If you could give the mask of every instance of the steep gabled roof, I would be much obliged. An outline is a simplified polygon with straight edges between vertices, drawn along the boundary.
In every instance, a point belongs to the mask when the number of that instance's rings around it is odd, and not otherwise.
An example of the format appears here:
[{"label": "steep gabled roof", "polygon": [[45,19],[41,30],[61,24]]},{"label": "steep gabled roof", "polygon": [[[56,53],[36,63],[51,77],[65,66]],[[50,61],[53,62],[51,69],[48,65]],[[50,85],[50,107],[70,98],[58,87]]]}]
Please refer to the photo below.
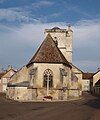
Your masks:
[{"label": "steep gabled roof", "polygon": [[27,65],[28,66],[32,64],[33,63],[61,63],[65,64],[71,68],[71,66],[64,56],[59,49],[52,38],[50,34],[49,33],[45,39],[36,53],[32,58]]}]

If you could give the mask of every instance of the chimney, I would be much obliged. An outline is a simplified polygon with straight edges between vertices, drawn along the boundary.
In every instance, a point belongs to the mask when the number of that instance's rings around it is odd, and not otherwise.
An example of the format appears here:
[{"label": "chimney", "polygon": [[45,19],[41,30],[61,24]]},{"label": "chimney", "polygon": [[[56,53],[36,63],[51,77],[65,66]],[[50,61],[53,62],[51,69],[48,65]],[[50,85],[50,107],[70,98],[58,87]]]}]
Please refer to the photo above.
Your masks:
[{"label": "chimney", "polygon": [[67,31],[69,32],[73,32],[71,28],[71,25],[69,23]]},{"label": "chimney", "polygon": [[97,71],[100,71],[100,68],[98,68]]},{"label": "chimney", "polygon": [[1,70],[1,73],[5,73],[5,71],[3,67]]},{"label": "chimney", "polygon": [[8,67],[8,71],[12,69],[12,66],[10,64]]}]

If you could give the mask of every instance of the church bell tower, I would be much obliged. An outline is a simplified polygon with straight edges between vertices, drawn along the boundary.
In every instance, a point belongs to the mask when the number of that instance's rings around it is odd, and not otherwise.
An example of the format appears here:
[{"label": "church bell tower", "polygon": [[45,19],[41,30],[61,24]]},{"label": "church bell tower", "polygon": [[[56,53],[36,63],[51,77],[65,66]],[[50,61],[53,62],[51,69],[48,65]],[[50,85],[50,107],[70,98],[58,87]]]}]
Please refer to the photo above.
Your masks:
[{"label": "church bell tower", "polygon": [[73,31],[71,30],[70,25],[69,25],[67,29],[61,29],[57,27],[55,27],[51,29],[45,29],[45,35],[49,34],[48,33],[52,36],[53,40],[57,42],[58,43],[58,47],[62,53],[68,61],[68,62],[72,63],[72,35]]}]

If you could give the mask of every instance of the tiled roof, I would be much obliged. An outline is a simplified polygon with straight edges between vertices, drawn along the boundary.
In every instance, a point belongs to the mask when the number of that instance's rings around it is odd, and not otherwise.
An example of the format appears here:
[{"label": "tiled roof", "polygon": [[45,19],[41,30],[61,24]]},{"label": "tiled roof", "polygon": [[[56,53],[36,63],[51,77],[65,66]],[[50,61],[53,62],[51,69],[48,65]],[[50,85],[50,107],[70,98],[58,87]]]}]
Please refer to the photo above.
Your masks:
[{"label": "tiled roof", "polygon": [[32,58],[27,65],[27,66],[33,63],[60,63],[58,64],[62,63],[65,64],[70,67],[71,67],[71,66],[64,56],[59,49],[52,38],[50,34],[49,33],[45,39],[36,53]]},{"label": "tiled roof", "polygon": [[6,73],[0,73],[0,80],[1,78],[1,77]]},{"label": "tiled roof", "polygon": [[83,73],[82,76],[83,79],[89,79],[95,74],[93,73]]}]

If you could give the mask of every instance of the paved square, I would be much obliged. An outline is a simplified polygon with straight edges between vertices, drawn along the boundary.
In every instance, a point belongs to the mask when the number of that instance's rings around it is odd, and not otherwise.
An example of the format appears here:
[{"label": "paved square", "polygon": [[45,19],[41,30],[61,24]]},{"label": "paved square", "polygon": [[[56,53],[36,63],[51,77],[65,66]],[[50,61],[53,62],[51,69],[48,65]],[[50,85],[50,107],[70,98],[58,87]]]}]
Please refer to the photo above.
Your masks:
[{"label": "paved square", "polygon": [[96,97],[93,96],[89,94],[85,94],[81,100],[65,102],[39,102],[23,103],[7,100],[6,100],[4,96],[1,95],[0,98],[0,120],[100,120],[100,98]]}]

